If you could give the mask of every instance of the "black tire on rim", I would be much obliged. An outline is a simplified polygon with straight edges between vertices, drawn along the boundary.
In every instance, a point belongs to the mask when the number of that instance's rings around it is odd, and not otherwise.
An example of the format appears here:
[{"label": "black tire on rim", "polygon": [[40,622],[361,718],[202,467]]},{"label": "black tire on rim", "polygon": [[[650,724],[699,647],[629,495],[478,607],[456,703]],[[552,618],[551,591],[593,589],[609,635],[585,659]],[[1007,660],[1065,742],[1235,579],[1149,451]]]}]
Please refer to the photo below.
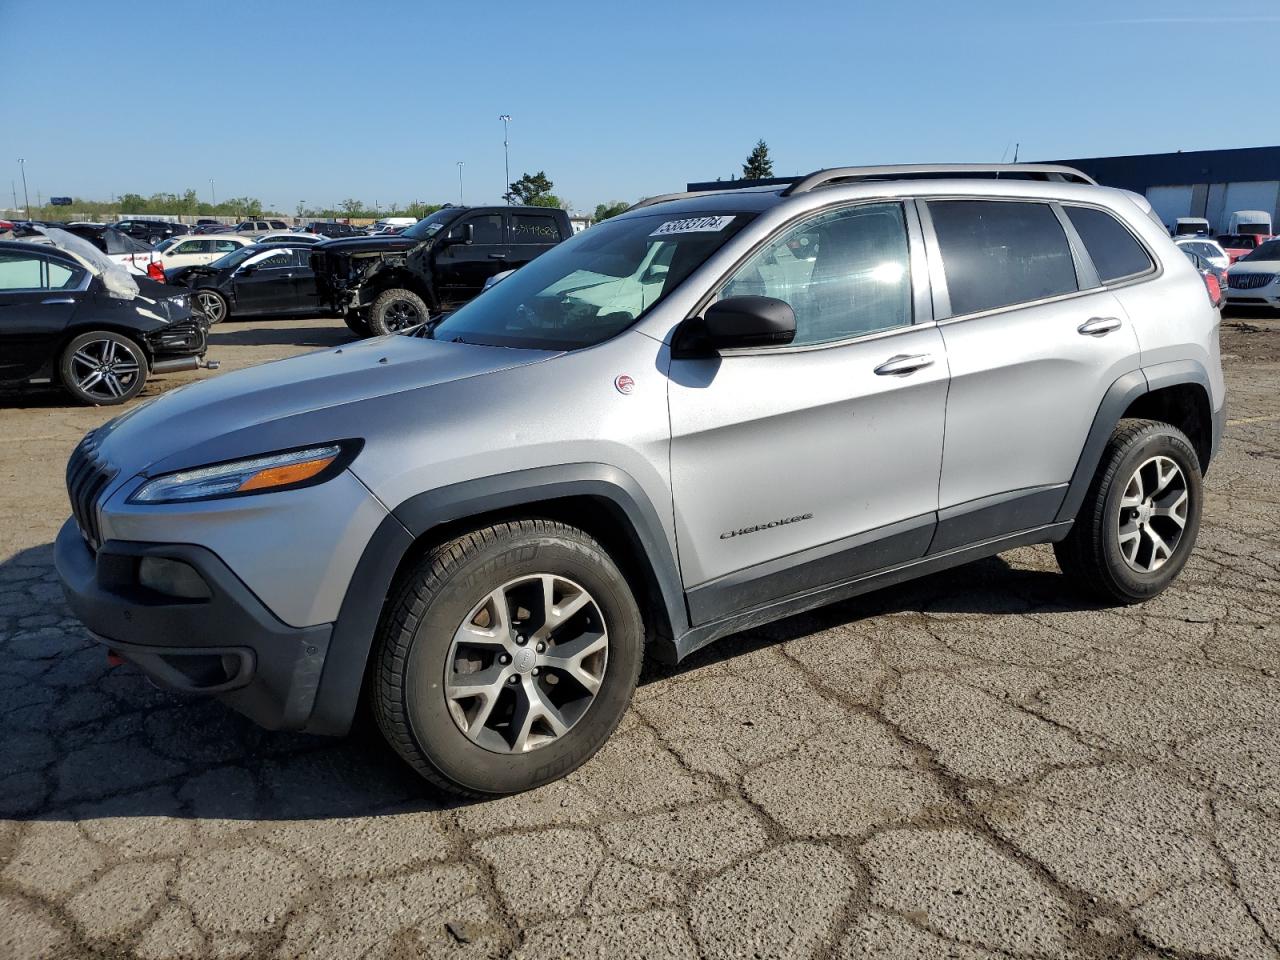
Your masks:
[{"label": "black tire on rim", "polygon": [[378,295],[369,311],[367,320],[370,333],[375,336],[380,336],[399,333],[428,321],[430,317],[428,305],[418,294],[403,288],[391,288]]},{"label": "black tire on rim", "polygon": [[229,307],[227,299],[221,294],[216,291],[205,289],[197,289],[193,295],[194,303],[208,319],[211,325],[225,320],[229,315]]},{"label": "black tire on rim", "polygon": [[144,387],[148,374],[147,357],[139,344],[120,334],[108,331],[94,331],[77,336],[69,343],[61,355],[59,367],[62,385],[80,402],[95,405],[115,405],[123,403],[138,395]]},{"label": "black tire on rim", "polygon": [[1177,428],[1155,420],[1121,420],[1110,440],[1069,535],[1054,548],[1061,569],[1090,592],[1105,601],[1131,604],[1149,599],[1164,591],[1185,565],[1196,540],[1204,500],[1200,463],[1189,439]]},{"label": "black tire on rim", "polygon": [[639,609],[625,579],[604,549],[583,531],[552,520],[530,518],[476,530],[427,553],[397,584],[378,635],[372,680],[375,719],[392,746],[428,781],[471,798],[525,791],[563,776],[591,757],[613,731],[628,706],[642,662],[644,631]]}]

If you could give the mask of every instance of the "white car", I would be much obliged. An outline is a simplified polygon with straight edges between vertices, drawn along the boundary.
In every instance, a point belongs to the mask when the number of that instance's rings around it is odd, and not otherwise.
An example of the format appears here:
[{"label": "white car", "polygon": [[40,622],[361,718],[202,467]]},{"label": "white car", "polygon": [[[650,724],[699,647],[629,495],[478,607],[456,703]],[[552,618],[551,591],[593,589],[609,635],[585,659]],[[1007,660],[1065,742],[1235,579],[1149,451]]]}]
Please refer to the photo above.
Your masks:
[{"label": "white car", "polygon": [[254,239],[233,235],[181,235],[161,242],[156,248],[163,269],[167,270],[182,267],[206,265],[224,255],[254,243]]},{"label": "white car", "polygon": [[302,231],[297,232],[289,231],[274,231],[256,238],[250,242],[265,243],[289,243],[297,245],[310,245],[328,239],[324,235]]},{"label": "white car", "polygon": [[147,271],[152,262],[160,263],[160,256],[150,244],[134,238],[110,225],[85,222],[75,222],[67,225],[66,231],[87,241],[113,262],[120,264],[129,272],[135,275],[155,277]]},{"label": "white car", "polygon": [[1227,269],[1231,263],[1231,257],[1222,246],[1213,240],[1202,237],[1184,237],[1175,239],[1177,245],[1190,250],[1219,269]]},{"label": "white car", "polygon": [[1236,261],[1228,270],[1227,302],[1232,305],[1266,307],[1280,310],[1280,239],[1272,239],[1263,243],[1250,253]]}]

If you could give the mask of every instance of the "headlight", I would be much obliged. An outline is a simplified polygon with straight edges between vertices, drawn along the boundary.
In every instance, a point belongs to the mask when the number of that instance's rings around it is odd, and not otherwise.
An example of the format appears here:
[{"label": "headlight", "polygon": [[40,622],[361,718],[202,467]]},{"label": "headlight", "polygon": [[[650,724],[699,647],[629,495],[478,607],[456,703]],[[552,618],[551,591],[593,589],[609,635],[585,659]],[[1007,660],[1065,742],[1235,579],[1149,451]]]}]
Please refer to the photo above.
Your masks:
[{"label": "headlight", "polygon": [[340,472],[354,457],[361,445],[359,441],[347,441],[292,450],[167,474],[148,481],[129,498],[134,503],[164,503],[205,500],[303,487],[323,482]]}]

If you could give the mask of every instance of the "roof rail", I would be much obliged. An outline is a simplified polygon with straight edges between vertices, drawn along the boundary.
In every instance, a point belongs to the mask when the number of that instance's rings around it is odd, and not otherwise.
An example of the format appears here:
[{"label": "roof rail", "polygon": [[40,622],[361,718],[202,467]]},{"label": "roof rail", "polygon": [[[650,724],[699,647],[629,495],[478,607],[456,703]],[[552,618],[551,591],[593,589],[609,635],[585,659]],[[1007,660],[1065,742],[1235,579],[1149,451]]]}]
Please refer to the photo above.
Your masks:
[{"label": "roof rail", "polygon": [[709,191],[684,191],[658,195],[642,199],[628,207],[626,212],[662,203],[700,195]]},{"label": "roof rail", "polygon": [[1075,168],[1061,165],[1020,163],[1008,164],[961,163],[957,164],[931,164],[843,167],[820,170],[799,179],[781,192],[782,197],[804,193],[820,187],[840,183],[880,180],[987,177],[1000,178],[1003,174],[1009,178],[1096,184],[1095,180]]}]

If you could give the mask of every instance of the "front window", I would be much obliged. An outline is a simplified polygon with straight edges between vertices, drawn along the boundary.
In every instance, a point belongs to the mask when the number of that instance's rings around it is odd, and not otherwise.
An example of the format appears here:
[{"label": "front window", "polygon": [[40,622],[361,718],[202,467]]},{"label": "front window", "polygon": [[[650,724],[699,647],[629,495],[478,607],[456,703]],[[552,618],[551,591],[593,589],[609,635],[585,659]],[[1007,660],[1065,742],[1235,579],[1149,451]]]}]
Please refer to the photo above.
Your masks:
[{"label": "front window", "polygon": [[1280,240],[1272,240],[1263,243],[1250,253],[1240,258],[1241,261],[1276,261],[1280,260]]},{"label": "front window", "polygon": [[462,212],[457,209],[442,209],[419,221],[404,231],[402,235],[417,240],[426,240],[434,236]]},{"label": "front window", "polygon": [[238,249],[212,262],[209,266],[214,269],[222,269],[236,267],[260,251],[256,246],[250,245]]},{"label": "front window", "polygon": [[603,342],[631,326],[755,217],[748,213],[674,216],[656,212],[610,220],[559,244],[442,321],[431,334],[438,339],[490,345],[552,350],[578,349]]}]

